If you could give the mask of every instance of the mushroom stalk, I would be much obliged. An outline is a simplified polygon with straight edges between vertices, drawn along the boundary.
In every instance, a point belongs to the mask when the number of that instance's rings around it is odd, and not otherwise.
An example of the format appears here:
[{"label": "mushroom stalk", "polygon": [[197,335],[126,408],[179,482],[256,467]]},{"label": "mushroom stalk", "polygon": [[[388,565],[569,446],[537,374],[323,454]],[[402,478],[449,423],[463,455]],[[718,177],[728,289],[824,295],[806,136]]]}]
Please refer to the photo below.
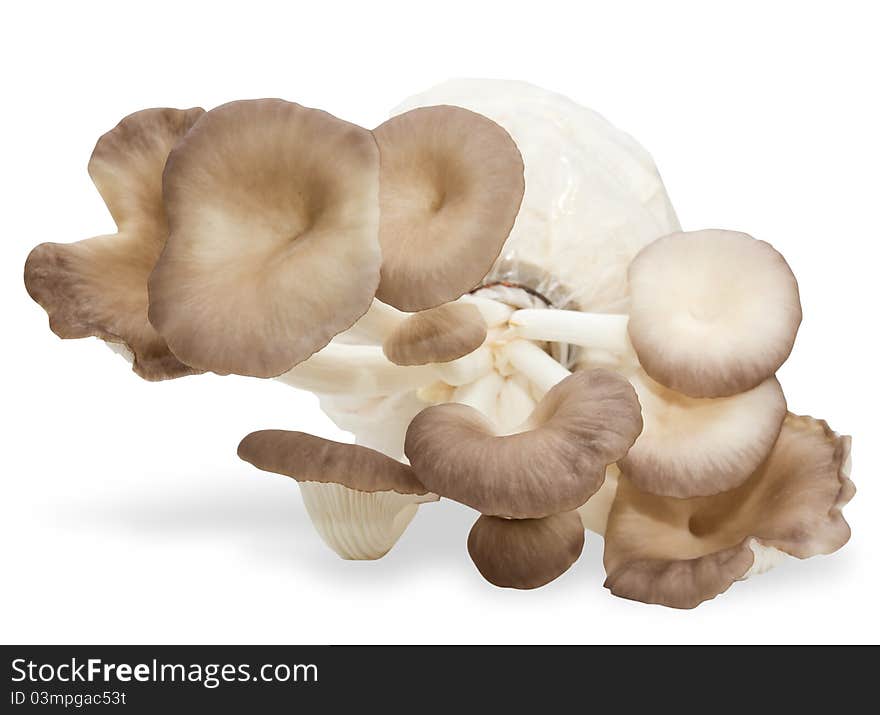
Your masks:
[{"label": "mushroom stalk", "polygon": [[456,389],[453,396],[452,401],[458,403],[467,405],[476,409],[489,418],[495,419],[496,412],[499,395],[504,385],[504,380],[498,373],[493,371],[485,375],[475,382],[469,384]]},{"label": "mushroom stalk", "polygon": [[342,334],[356,341],[370,344],[381,345],[387,336],[409,315],[374,298],[366,313],[348,330]]},{"label": "mushroom stalk", "polygon": [[388,360],[379,346],[338,344],[332,343],[276,379],[292,386],[322,394],[333,394],[352,393],[360,395],[385,395],[412,390],[437,379],[437,374],[433,366],[398,366]]},{"label": "mushroom stalk", "polygon": [[524,309],[515,311],[508,322],[516,335],[532,340],[559,342],[605,350],[617,354],[624,354],[632,350],[627,333],[629,317],[624,314],[609,314],[553,309]]},{"label": "mushroom stalk", "polygon": [[449,385],[460,386],[470,384],[493,371],[493,359],[491,350],[484,346],[472,352],[451,362],[443,363],[434,363],[433,366],[438,377]]},{"label": "mushroom stalk", "polygon": [[[517,370],[524,374],[529,380],[540,392],[545,393],[572,373],[534,343],[524,340],[513,340],[502,348],[503,357]],[[538,312],[551,312],[549,311],[534,311]]]},{"label": "mushroom stalk", "polygon": [[507,304],[500,301],[485,297],[471,294],[465,294],[459,300],[460,302],[474,305],[480,312],[488,327],[495,327],[507,324],[510,317],[513,312],[513,308]]}]

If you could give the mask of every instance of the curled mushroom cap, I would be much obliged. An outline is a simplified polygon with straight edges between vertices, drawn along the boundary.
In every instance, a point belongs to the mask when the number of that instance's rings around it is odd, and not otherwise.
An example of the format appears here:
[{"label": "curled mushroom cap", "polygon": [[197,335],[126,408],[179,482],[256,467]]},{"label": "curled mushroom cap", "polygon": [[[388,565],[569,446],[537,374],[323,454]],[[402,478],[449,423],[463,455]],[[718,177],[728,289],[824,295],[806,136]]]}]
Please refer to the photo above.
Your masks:
[{"label": "curled mushroom cap", "polygon": [[43,243],[31,252],[25,265],[24,278],[28,293],[47,311],[52,331],[62,338],[98,337],[110,343],[124,344],[131,352],[134,373],[148,380],[159,380],[184,376],[198,371],[178,360],[148,320],[147,280],[167,238],[167,223],[162,201],[162,174],[169,152],[204,112],[201,108],[186,109],[158,108],[142,110],[126,117],[113,129],[98,140],[88,166],[89,173],[117,225],[117,234],[100,236],[70,244]]},{"label": "curled mushroom cap", "polygon": [[486,324],[479,310],[473,305],[462,303],[448,303],[437,307],[416,313],[401,321],[384,341],[383,348],[385,355],[394,363],[402,366],[449,362],[464,356],[477,349],[485,341],[487,333]]},{"label": "curled mushroom cap", "polygon": [[777,379],[773,376],[751,390],[725,398],[692,398],[664,387],[640,371],[630,377],[642,406],[644,428],[633,446],[618,466],[637,488],[654,494],[682,498],[711,495],[734,488],[748,479],[770,452],[776,440],[786,414],[786,400]]},{"label": "curled mushroom cap", "polygon": [[370,132],[326,113],[277,99],[236,101],[207,112],[170,156],[164,178],[164,195],[170,230],[166,247],[150,279],[150,319],[178,357],[189,364],[221,374],[233,373],[263,377],[278,376],[326,345],[333,336],[349,327],[368,309],[378,284],[381,253],[378,241],[378,149]]},{"label": "curled mushroom cap", "polygon": [[777,371],[790,354],[802,316],[797,282],[784,258],[769,244],[741,233],[716,229],[667,235],[646,246],[635,258],[629,268],[631,308],[628,332],[642,366],[653,379],[672,389],[694,397],[729,396],[755,387]]},{"label": "curled mushroom cap", "polygon": [[615,501],[609,516],[605,539],[606,586],[617,596],[680,608],[690,608],[725,591],[734,582],[751,574],[758,546],[775,549],[798,558],[830,553],[844,545],[851,532],[840,511],[856,491],[849,477],[850,438],[836,435],[824,421],[788,414],[770,456],[742,487],[710,497],[679,499],[651,495],[637,489],[628,478],[621,477]]},{"label": "curled mushroom cap", "polygon": [[381,239],[383,262],[377,298],[402,310],[413,311],[430,308],[455,299],[475,287],[491,268],[514,224],[524,192],[523,160],[512,138],[502,127],[484,116],[462,108],[444,105],[415,109],[393,117],[373,131],[381,152]]},{"label": "curled mushroom cap", "polygon": [[566,512],[537,519],[507,519],[499,517],[482,515],[474,524],[468,538],[468,551],[474,563],[484,578],[496,586],[521,589],[531,589],[543,586],[561,575],[580,557],[584,543],[584,529],[580,518],[576,512]]},{"label": "curled mushroom cap", "polygon": [[584,503],[603,483],[606,466],[624,456],[640,432],[642,425],[639,403],[634,390],[625,379],[610,371],[600,369],[574,373],[553,387],[536,407],[521,433],[498,437],[494,425],[477,410],[462,404],[444,404],[425,409],[410,423],[405,442],[405,452],[420,481],[431,491],[468,505],[484,514],[518,518],[537,518],[575,509]]},{"label": "curled mushroom cap", "polygon": [[281,430],[261,430],[248,435],[239,443],[238,456],[260,469],[289,476],[301,482],[335,483],[360,492],[394,491],[400,494],[424,495],[428,491],[416,477],[411,468],[375,450],[358,445],[335,442],[305,433]]}]

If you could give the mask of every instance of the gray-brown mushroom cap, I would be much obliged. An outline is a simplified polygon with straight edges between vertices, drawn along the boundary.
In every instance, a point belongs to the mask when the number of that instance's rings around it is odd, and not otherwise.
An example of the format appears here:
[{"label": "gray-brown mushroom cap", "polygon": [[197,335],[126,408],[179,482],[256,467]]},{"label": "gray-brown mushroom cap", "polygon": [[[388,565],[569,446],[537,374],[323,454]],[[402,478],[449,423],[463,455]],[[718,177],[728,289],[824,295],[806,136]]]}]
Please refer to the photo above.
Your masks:
[{"label": "gray-brown mushroom cap", "polygon": [[754,564],[753,544],[774,548],[799,559],[834,552],[846,543],[851,533],[841,511],[856,491],[849,477],[850,438],[836,435],[824,421],[788,414],[770,456],[741,487],[714,496],[683,499],[656,496],[640,491],[625,477],[621,477],[605,535],[606,586],[617,596],[680,608],[690,608],[727,590],[735,581],[744,578]]},{"label": "gray-brown mushroom cap", "polygon": [[667,235],[646,246],[629,265],[630,299],[629,337],[644,369],[656,382],[692,397],[724,397],[752,389],[774,374],[790,355],[801,319],[801,309],[797,282],[784,258],[769,244],[741,233],[717,229]]},{"label": "gray-brown mushroom cap", "polygon": [[445,404],[427,408],[417,415],[408,428],[404,450],[420,481],[431,491],[465,504],[484,514],[517,518],[538,518],[576,509],[598,490],[604,479],[606,466],[623,457],[638,435],[642,426],[639,401],[629,382],[614,372],[599,369],[574,373],[553,387],[536,407],[521,433],[497,437],[494,426],[477,410],[461,404]]},{"label": "gray-brown mushroom cap", "polygon": [[459,303],[448,303],[437,307],[410,315],[398,324],[383,342],[383,352],[391,362],[403,366],[450,362],[472,352],[482,345],[487,335],[487,326],[479,311],[474,305]]},{"label": "gray-brown mushroom cap", "polygon": [[32,250],[25,264],[24,281],[30,296],[47,311],[51,330],[61,338],[98,337],[108,342],[125,344],[132,354],[134,372],[146,380],[163,380],[200,372],[176,358],[148,320],[147,280],[167,238],[167,222],[162,200],[162,174],[168,154],[204,112],[201,108],[186,109],[156,108],[139,111],[126,117],[114,128],[99,139],[89,162],[89,173],[117,226],[117,233],[83,240],[72,244],[43,243]]},{"label": "gray-brown mushroom cap", "polygon": [[381,239],[383,258],[381,277],[377,298],[402,310],[413,311],[428,309],[453,300],[477,286],[491,268],[512,228],[525,190],[523,160],[511,136],[502,127],[482,115],[451,105],[415,109],[391,118],[373,131],[381,152]]},{"label": "gray-brown mushroom cap", "polygon": [[481,515],[470,531],[467,544],[469,553],[478,570],[488,581],[496,586],[521,589],[532,589],[545,585],[561,575],[580,557],[584,543],[584,528],[577,512],[566,512],[537,519],[508,519],[492,516]]},{"label": "gray-brown mushroom cap", "polygon": [[710,495],[730,490],[745,482],[765,459],[775,444],[787,412],[785,396],[777,379],[773,376],[751,390],[725,398],[692,398],[663,387],[639,371],[629,377],[641,402],[644,427],[635,443],[618,465],[631,482],[641,490],[662,496],[685,498]]},{"label": "gray-brown mushroom cap", "polygon": [[149,282],[150,319],[176,356],[191,365],[221,374],[233,373],[261,377],[277,376],[312,355],[366,312],[378,287],[381,252],[378,239],[378,148],[370,132],[324,112],[277,99],[235,101],[207,112],[169,157],[164,178],[164,198],[171,233]]},{"label": "gray-brown mushroom cap", "polygon": [[300,482],[314,482],[339,484],[353,490],[365,492],[394,491],[401,494],[423,495],[429,492],[416,477],[411,468],[373,449],[353,444],[339,443],[302,432],[278,430],[262,430],[251,433],[242,440],[238,448],[238,456],[260,469],[292,477]]}]

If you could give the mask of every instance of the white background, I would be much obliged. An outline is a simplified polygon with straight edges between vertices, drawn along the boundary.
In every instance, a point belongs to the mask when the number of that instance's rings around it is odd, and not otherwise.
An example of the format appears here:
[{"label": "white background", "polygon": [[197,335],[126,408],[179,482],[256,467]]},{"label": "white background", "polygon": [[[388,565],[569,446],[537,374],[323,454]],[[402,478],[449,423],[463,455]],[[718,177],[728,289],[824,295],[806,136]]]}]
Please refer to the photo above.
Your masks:
[{"label": "white background", "polygon": [[[4,11],[2,38],[2,269],[3,363],[0,637],[6,643],[35,642],[878,642],[879,535],[877,343],[880,133],[878,22],[869,3],[710,3],[404,2],[188,4],[150,3],[17,3]],[[40,241],[72,241],[114,229],[85,169],[95,139],[126,114],[148,106],[211,107],[231,99],[276,96],[316,106],[371,128],[407,95],[454,76],[517,77],[561,92],[594,109],[637,138],[654,155],[685,229],[721,227],[746,231],[779,247],[799,278],[805,316],[793,355],[780,374],[792,410],[828,419],[836,430],[854,435],[856,497],[845,512],[855,535],[835,556],[789,563],[687,613],[625,601],[602,589],[601,539],[589,533],[583,558],[557,582],[535,592],[500,591],[483,581],[468,559],[464,542],[475,514],[449,501],[424,507],[397,547],[380,562],[346,563],[325,548],[311,529],[294,481],[252,469],[234,455],[239,438],[256,428],[279,427],[346,439],[318,409],[315,397],[269,380],[208,376],[154,384],[142,381],[98,340],[59,341],[48,329],[45,313],[26,295],[21,276],[26,253]]]}]

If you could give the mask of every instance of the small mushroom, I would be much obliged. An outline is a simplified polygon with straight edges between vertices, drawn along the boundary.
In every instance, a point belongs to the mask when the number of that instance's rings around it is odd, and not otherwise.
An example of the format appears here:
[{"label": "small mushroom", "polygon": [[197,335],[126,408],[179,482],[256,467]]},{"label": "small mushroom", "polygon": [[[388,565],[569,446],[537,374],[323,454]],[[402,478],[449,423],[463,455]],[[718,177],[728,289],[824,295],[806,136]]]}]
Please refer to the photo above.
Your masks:
[{"label": "small mushroom", "polygon": [[117,232],[69,244],[43,243],[32,250],[25,264],[24,281],[29,294],[48,313],[51,330],[61,338],[97,337],[126,349],[123,354],[130,358],[134,372],[146,380],[163,380],[200,372],[176,358],[148,320],[147,280],[167,238],[167,223],[162,201],[162,174],[169,152],[205,111],[200,108],[186,109],[156,108],[143,110],[130,115],[98,140],[88,165],[88,171],[117,226]]},{"label": "small mushroom", "polygon": [[607,465],[623,457],[641,430],[640,406],[634,390],[625,379],[610,371],[598,369],[572,374],[550,390],[537,406],[518,434],[498,436],[496,426],[477,410],[463,404],[445,404],[427,408],[417,415],[408,428],[404,450],[420,481],[430,490],[476,509],[483,514],[516,518],[538,518],[575,509],[584,503],[602,485]]},{"label": "small mushroom", "polygon": [[330,548],[346,559],[377,559],[389,551],[400,537],[416,513],[419,504],[438,500],[416,478],[411,468],[381,453],[363,446],[335,442],[304,433],[279,430],[262,430],[250,434],[242,440],[238,448],[238,456],[260,469],[292,477],[299,482],[305,504],[316,529]]},{"label": "small mushroom", "polygon": [[381,260],[378,207],[379,153],[371,132],[326,113],[277,99],[235,101],[209,111],[170,155],[164,177],[164,197],[171,235],[149,281],[150,319],[176,355],[188,364],[218,373],[271,377],[283,373],[326,345],[332,337],[352,326],[369,308],[378,285]]},{"label": "small mushroom", "polygon": [[786,400],[778,381],[772,376],[756,387],[740,394],[722,398],[692,398],[664,387],[640,371],[629,377],[641,402],[644,427],[636,442],[619,464],[620,468],[640,490],[659,495],[683,498],[716,494],[739,486],[756,470],[773,448],[786,414]]},{"label": "small mushroom", "polygon": [[719,230],[708,230],[686,233],[677,233],[658,239],[640,251],[629,267],[631,305],[628,333],[643,368],[657,382],[692,397],[724,397],[752,389],[774,374],[789,356],[802,316],[797,282],[784,258],[769,244],[742,233]]},{"label": "small mushroom", "polygon": [[405,366],[449,362],[473,352],[486,340],[487,326],[479,310],[473,305],[462,303],[448,303],[438,307],[415,313],[398,324],[385,340],[383,346],[385,355],[395,364]]},{"label": "small mushroom", "polygon": [[501,517],[481,515],[470,531],[467,544],[470,556],[477,568],[486,580],[499,587],[522,589],[533,589],[545,585],[561,575],[580,557],[584,544],[584,529],[577,513],[571,511],[536,519],[506,519]]},{"label": "small mushroom", "polygon": [[770,456],[741,487],[714,496],[684,499],[655,496],[641,491],[625,476],[620,478],[617,494],[609,516],[605,538],[606,587],[620,597],[681,608],[690,608],[725,591],[735,582],[766,569],[773,549],[801,559],[836,551],[849,540],[850,530],[840,511],[856,491],[849,478],[851,438],[836,435],[824,421],[788,414]]},{"label": "small mushroom", "polygon": [[415,109],[393,117],[373,131],[381,153],[381,238],[383,260],[377,298],[402,310],[414,311],[432,308],[455,299],[475,287],[491,268],[514,224],[525,189],[523,160],[512,138],[502,127],[484,116],[462,108],[444,105]]}]

